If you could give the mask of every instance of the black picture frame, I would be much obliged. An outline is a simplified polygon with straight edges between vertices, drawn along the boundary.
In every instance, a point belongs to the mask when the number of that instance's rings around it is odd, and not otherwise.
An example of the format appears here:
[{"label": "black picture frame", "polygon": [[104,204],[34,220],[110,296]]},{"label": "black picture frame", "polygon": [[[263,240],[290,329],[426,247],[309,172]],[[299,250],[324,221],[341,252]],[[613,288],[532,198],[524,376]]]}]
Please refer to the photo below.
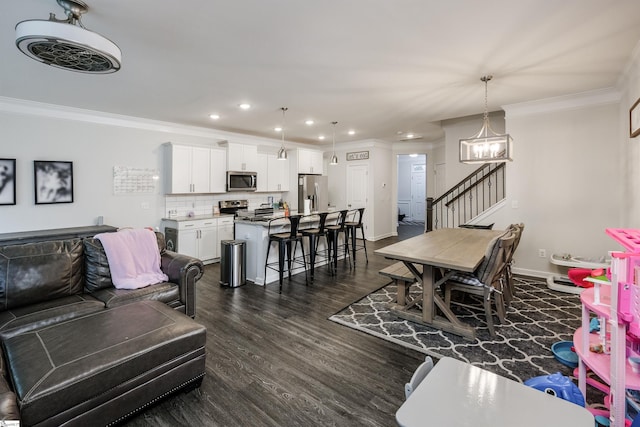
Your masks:
[{"label": "black picture frame", "polygon": [[640,98],[631,106],[629,114],[630,136],[632,139],[640,135],[640,108],[639,106],[640,102]]},{"label": "black picture frame", "polygon": [[0,205],[16,205],[16,159],[10,159],[0,158]]},{"label": "black picture frame", "polygon": [[35,204],[46,204],[73,203],[73,162],[69,161],[46,161],[36,160],[34,163],[34,186]]}]

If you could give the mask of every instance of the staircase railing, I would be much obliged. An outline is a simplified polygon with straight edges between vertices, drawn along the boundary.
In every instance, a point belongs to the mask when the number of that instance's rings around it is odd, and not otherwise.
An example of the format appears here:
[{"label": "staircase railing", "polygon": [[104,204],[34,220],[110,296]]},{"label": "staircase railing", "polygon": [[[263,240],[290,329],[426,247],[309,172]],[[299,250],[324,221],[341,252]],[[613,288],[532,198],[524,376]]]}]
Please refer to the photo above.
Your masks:
[{"label": "staircase railing", "polygon": [[435,229],[457,227],[466,223],[505,198],[505,163],[486,163],[470,174],[437,199],[427,198],[427,232]]}]

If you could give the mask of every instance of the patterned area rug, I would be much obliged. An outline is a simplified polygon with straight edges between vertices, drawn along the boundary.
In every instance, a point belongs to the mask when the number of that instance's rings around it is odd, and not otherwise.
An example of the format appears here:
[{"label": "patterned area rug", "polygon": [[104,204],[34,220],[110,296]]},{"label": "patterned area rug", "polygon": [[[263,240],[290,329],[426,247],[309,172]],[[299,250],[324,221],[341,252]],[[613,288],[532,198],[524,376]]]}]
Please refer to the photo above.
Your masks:
[{"label": "patterned area rug", "polygon": [[[546,283],[539,280],[515,277],[517,293],[508,310],[506,323],[501,325],[495,316],[497,337],[491,338],[487,328],[483,309],[477,311],[455,306],[451,307],[461,320],[475,327],[477,332],[477,339],[473,341],[439,330],[398,318],[387,307],[396,299],[396,285],[390,284],[370,294],[330,317],[330,320],[438,358],[448,356],[467,362],[508,378],[522,382],[533,377],[558,372],[573,378],[572,369],[555,360],[551,348],[552,344],[559,341],[572,341],[573,333],[581,323],[581,307],[579,296],[550,290],[546,287]],[[419,295],[421,291],[420,284],[412,285],[411,293]]]}]

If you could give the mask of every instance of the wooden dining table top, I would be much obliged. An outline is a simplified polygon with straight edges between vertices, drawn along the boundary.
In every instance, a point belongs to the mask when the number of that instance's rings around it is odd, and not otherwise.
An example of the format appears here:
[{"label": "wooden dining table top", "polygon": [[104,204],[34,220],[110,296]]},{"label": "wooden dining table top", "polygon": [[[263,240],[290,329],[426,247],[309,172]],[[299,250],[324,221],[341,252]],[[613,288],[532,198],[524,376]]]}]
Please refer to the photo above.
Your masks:
[{"label": "wooden dining table top", "polygon": [[496,237],[504,234],[506,230],[493,230],[458,228],[443,228],[419,235],[379,249],[374,253],[392,259],[468,272],[473,272],[482,261],[489,243]]}]

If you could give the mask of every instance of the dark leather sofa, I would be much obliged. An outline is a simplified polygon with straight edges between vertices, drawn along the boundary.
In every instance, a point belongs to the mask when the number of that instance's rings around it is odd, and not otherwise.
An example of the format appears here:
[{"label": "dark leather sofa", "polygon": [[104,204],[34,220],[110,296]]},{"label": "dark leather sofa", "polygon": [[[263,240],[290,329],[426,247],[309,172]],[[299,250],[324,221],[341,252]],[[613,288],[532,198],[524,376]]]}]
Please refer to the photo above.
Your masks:
[{"label": "dark leather sofa", "polygon": [[[47,336],[50,341],[42,354],[49,353],[59,343],[69,342],[70,336],[88,326],[110,322],[118,328],[129,327],[123,319],[145,310],[151,313],[147,318],[170,319],[162,334],[146,323],[143,317],[124,337],[107,331],[100,344],[108,343],[108,349],[119,348],[136,354],[130,355],[103,349],[91,358],[85,358],[47,391],[65,390],[54,402],[60,402],[62,415],[55,420],[76,424],[67,420],[80,420],[77,425],[88,425],[89,419],[81,414],[99,414],[106,419],[120,420],[123,416],[115,397],[102,401],[90,398],[72,411],[65,407],[65,394],[88,394],[82,387],[97,388],[103,382],[94,372],[106,367],[122,372],[128,371],[135,377],[149,376],[149,387],[144,383],[128,386],[118,385],[121,393],[138,394],[141,402],[127,400],[129,413],[148,405],[141,397],[159,398],[148,391],[161,379],[172,391],[178,385],[194,384],[204,376],[204,329],[191,320],[195,315],[195,285],[204,272],[202,261],[166,250],[163,234],[156,233],[161,259],[161,268],[170,281],[132,290],[115,289],[112,284],[107,259],[100,241],[90,237],[0,246],[0,337],[3,352],[0,367],[0,420],[20,419],[25,405],[34,403],[34,396],[21,396],[19,388],[34,380],[33,376],[39,365],[49,363],[49,359],[35,357],[34,348],[44,344],[42,337]],[[58,351],[64,351],[67,358],[74,359],[72,351],[83,352],[83,343],[73,343]],[[175,354],[163,370],[157,366],[158,361],[157,348],[164,354]],[[22,425],[49,425],[35,418],[23,419]],[[78,379],[76,388],[69,389],[70,378]],[[92,407],[91,399],[97,401],[93,406],[108,413],[102,413]],[[106,391],[98,390],[95,395],[105,396]],[[69,419],[65,413],[77,412]],[[35,407],[43,402],[35,398]],[[140,338],[129,343],[131,336]]]}]

